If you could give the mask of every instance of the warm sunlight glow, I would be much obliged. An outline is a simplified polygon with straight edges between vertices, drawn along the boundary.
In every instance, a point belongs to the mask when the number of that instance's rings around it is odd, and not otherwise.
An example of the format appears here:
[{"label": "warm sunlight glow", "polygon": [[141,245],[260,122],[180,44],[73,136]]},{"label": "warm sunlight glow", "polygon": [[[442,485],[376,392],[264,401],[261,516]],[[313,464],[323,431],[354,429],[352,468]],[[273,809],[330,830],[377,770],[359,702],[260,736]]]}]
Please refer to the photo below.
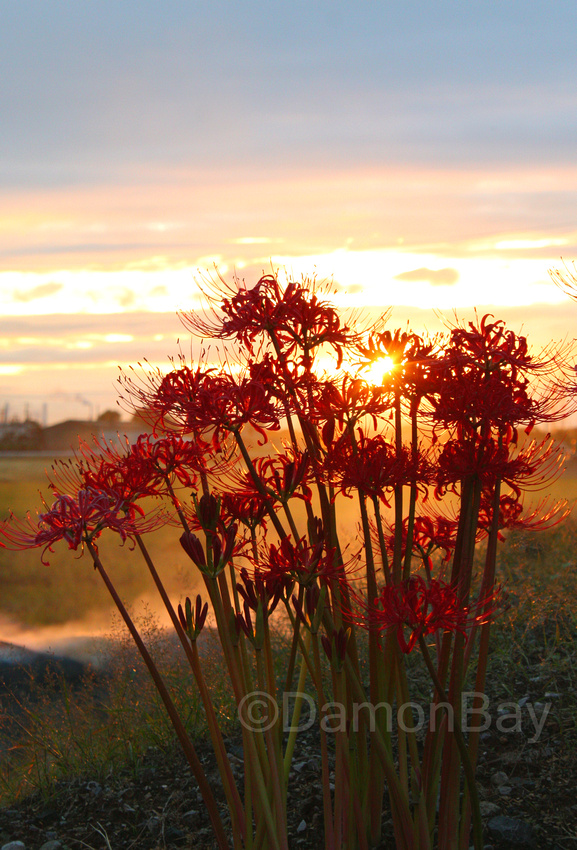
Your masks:
[{"label": "warm sunlight glow", "polygon": [[395,365],[393,359],[387,355],[373,362],[364,372],[365,381],[366,379],[370,384],[378,385],[382,383],[385,375],[390,372],[391,372]]}]

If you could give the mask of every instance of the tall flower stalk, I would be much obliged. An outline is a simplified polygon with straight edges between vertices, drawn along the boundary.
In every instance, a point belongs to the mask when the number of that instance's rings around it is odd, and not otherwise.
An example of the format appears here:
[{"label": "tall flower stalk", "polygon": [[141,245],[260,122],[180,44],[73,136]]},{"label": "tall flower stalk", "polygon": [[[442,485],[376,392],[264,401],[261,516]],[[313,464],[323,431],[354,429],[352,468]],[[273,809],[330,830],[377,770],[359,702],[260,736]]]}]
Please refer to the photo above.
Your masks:
[{"label": "tall flower stalk", "polygon": [[[562,506],[543,515],[522,509],[522,492],[543,486],[558,473],[563,458],[550,442],[534,443],[528,436],[535,423],[552,421],[568,412],[573,396],[558,375],[560,352],[531,355],[526,340],[491,318],[452,327],[434,340],[379,325],[364,330],[344,321],[313,280],[284,283],[270,274],[249,289],[236,283],[210,295],[210,310],[181,316],[187,330],[222,347],[222,363],[173,361],[171,369],[121,375],[122,401],[145,413],[155,432],[133,444],[82,443],[74,462],[56,462],[49,477],[53,498],[34,518],[8,520],[0,530],[4,546],[42,549],[45,564],[56,543],[87,551],[142,654],[199,785],[220,848],[288,850],[292,840],[287,828],[291,768],[304,705],[316,700],[325,850],[367,850],[382,842],[384,799],[388,800],[398,850],[482,848],[482,830],[475,779],[480,727],[462,728],[461,705],[466,682],[473,681],[478,695],[484,692],[492,620],[498,607],[497,550],[506,527],[545,526],[563,518]],[[108,531],[139,550],[177,634],[203,706],[232,826],[227,829],[184,723],[99,553],[98,539]],[[209,616],[215,624],[237,706],[245,772],[240,781],[233,775],[198,640]],[[205,596],[172,602],[143,538],[164,523],[177,528],[182,549],[203,578]],[[430,677],[433,695],[424,740],[415,722],[407,656],[417,653]],[[277,622],[292,633],[287,669],[278,674],[272,633]],[[487,540],[484,564],[476,566],[477,544]]]}]

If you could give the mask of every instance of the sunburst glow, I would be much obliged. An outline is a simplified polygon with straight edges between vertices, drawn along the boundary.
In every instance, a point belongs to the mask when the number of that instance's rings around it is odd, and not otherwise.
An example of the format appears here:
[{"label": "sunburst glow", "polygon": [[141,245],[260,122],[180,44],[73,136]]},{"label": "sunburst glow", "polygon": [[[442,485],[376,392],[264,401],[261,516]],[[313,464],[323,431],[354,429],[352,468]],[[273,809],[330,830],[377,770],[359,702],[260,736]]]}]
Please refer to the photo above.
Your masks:
[{"label": "sunburst glow", "polygon": [[365,380],[372,384],[377,385],[381,384],[386,374],[390,373],[395,366],[393,359],[387,355],[374,361],[364,372]]}]

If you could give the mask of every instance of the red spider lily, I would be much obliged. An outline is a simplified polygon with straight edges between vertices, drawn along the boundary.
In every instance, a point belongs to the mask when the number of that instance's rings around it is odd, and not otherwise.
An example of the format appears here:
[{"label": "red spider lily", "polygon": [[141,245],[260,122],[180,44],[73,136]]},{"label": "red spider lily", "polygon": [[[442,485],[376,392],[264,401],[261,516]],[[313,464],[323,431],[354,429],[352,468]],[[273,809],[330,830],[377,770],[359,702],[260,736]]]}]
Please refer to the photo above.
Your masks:
[{"label": "red spider lily", "polygon": [[296,357],[308,366],[308,360],[312,351],[322,345],[330,345],[337,354],[337,368],[339,368],[343,355],[343,349],[355,336],[347,325],[343,325],[335,308],[319,299],[311,286],[311,281],[305,279],[302,283],[290,282],[283,288],[275,275],[264,275],[251,290],[241,286],[231,298],[225,298],[219,306],[224,316],[218,323],[208,324],[195,314],[184,314],[183,321],[193,332],[219,339],[237,339],[252,353],[255,341],[267,335],[286,358]]},{"label": "red spider lily", "polygon": [[224,520],[230,520],[244,525],[249,529],[253,531],[261,525],[266,529],[266,522],[265,518],[268,510],[267,505],[260,493],[256,491],[252,493],[246,492],[227,492],[222,495],[221,511]]},{"label": "red spider lily", "polygon": [[[183,433],[194,433],[193,425],[197,417],[196,413],[202,404],[206,380],[216,370],[199,365],[194,369],[189,367],[182,356],[179,360],[179,368],[174,368],[167,375],[159,369],[149,369],[141,379],[134,369],[131,376],[121,373],[119,380],[125,394],[121,394],[121,399],[133,410],[144,417],[156,429],[170,431],[179,430]],[[145,368],[149,365],[144,361]]]},{"label": "red spider lily", "polygon": [[316,375],[308,369],[304,369],[299,363],[284,357],[278,359],[266,352],[260,361],[249,363],[249,374],[251,379],[266,386],[272,397],[278,400],[282,405],[284,410],[299,414],[314,408],[314,401],[318,396],[322,385]]},{"label": "red spider lily", "polygon": [[371,331],[366,339],[357,343],[356,350],[363,358],[366,363],[372,363],[385,357],[389,357],[395,365],[401,364],[405,358],[406,351],[413,345],[415,341],[420,339],[417,335],[399,328],[392,332],[388,331]]},{"label": "red spider lily", "polygon": [[446,371],[437,377],[436,386],[437,396],[431,399],[433,421],[445,427],[459,426],[465,433],[489,427],[497,427],[501,432],[524,423],[529,430],[537,419],[542,418],[543,409],[540,401],[529,396],[527,379],[516,378],[515,382],[498,370],[487,374],[475,368],[475,370]]},{"label": "red spider lily", "polygon": [[574,401],[567,398],[567,387],[549,376],[547,384],[539,383],[533,385],[533,395],[529,395],[529,377],[550,375],[557,372],[573,351],[571,345],[559,349],[549,346],[537,358],[529,352],[526,338],[507,330],[502,321],[489,322],[490,316],[484,316],[480,322],[469,323],[467,327],[457,326],[451,330],[449,342],[435,372],[435,397],[430,397],[435,422],[445,427],[458,426],[460,436],[468,436],[472,430],[496,427],[502,430],[524,424],[528,434],[536,421],[555,421],[571,412]]},{"label": "red spider lily", "polygon": [[203,392],[199,395],[195,410],[189,413],[188,426],[196,433],[208,430],[213,434],[213,446],[218,447],[223,437],[240,431],[244,425],[249,424],[263,437],[263,442],[267,440],[266,430],[280,430],[279,412],[266,387],[262,384],[247,378],[242,378],[237,381],[230,375],[222,373],[206,380]]},{"label": "red spider lily", "polygon": [[281,541],[280,546],[270,545],[268,552],[259,565],[262,574],[270,577],[271,581],[282,581],[287,575],[301,585],[306,586],[316,583],[327,584],[334,580],[340,581],[344,580],[344,567],[339,563],[334,549],[327,549],[325,542],[321,540],[315,544],[309,544],[304,536],[296,545],[287,537]]},{"label": "red spider lily", "polygon": [[[328,427],[333,431],[336,423],[341,429],[346,425],[352,427],[361,419],[366,416],[372,418],[373,426],[377,429],[377,419],[391,407],[381,388],[376,387],[361,379],[345,375],[339,388],[334,382],[325,382],[318,396],[314,402],[314,411],[312,415],[315,421],[326,422]],[[326,445],[331,442],[326,437],[325,429],[323,429],[323,437]]]},{"label": "red spider lily", "polygon": [[181,319],[186,327],[203,338],[207,337],[215,339],[237,339],[252,353],[252,346],[256,339],[273,330],[288,318],[288,310],[287,303],[290,299],[292,286],[287,287],[286,297],[275,275],[265,275],[249,290],[241,283],[229,298],[221,299],[219,306],[222,315],[217,321],[210,323],[196,313],[182,313]]},{"label": "red spider lily", "polygon": [[[543,499],[540,503],[526,511],[518,494],[502,494],[499,501],[498,537],[502,542],[505,538],[500,531],[504,529],[521,529],[544,530],[552,528],[561,522],[570,514],[571,510],[567,505],[566,501],[553,502],[547,498]],[[492,493],[483,491],[481,495],[481,503],[478,523],[478,527],[487,534],[491,528],[493,523],[493,504]]]},{"label": "red spider lily", "polygon": [[[309,457],[306,451],[302,452],[292,451],[271,456],[256,458],[254,464],[258,477],[273,500],[284,504],[294,497],[310,502],[313,495],[307,483],[307,474],[310,468]],[[246,487],[250,486],[249,477],[245,475]],[[254,488],[254,481],[251,486]]]},{"label": "red spider lily", "polygon": [[167,493],[167,486],[176,480],[182,485],[188,487],[196,486],[197,472],[205,470],[205,447],[196,442],[185,440],[174,435],[158,438],[142,434],[135,443],[119,446],[94,439],[92,447],[82,441],[80,447],[80,457],[74,465],[64,462],[57,462],[53,467],[56,490],[60,490],[60,483],[91,486],[97,489],[109,489],[121,495],[130,503],[145,496],[157,496]]},{"label": "red spider lily", "polygon": [[[467,626],[475,622],[482,622],[488,615],[487,611],[480,613],[480,606],[463,607],[453,587],[436,579],[427,582],[419,576],[413,576],[405,582],[385,586],[369,611],[369,621],[381,629],[396,628],[397,640],[403,653],[410,653],[421,636],[425,637],[439,630],[466,633]],[[405,635],[405,629],[408,629],[408,641]]]},{"label": "red spider lily", "polygon": [[443,448],[438,460],[438,478],[435,494],[437,498],[441,497],[447,487],[455,491],[455,483],[471,475],[477,475],[485,488],[493,487],[498,478],[505,483],[518,495],[522,489],[540,489],[554,481],[562,472],[564,460],[563,448],[546,439],[538,443],[531,441],[515,454],[511,454],[510,446],[492,438],[477,437],[469,440],[452,440],[447,442]]},{"label": "red spider lily", "polygon": [[382,386],[387,392],[399,391],[402,396],[417,400],[432,392],[431,382],[438,360],[439,339],[427,340],[412,332],[396,329],[395,331],[371,332],[366,341],[356,346],[357,351],[363,359],[362,367],[389,357],[393,366],[383,375]]},{"label": "red spider lily", "polygon": [[[444,563],[449,560],[455,544],[458,524],[456,520],[440,515],[434,516],[422,515],[415,518],[413,533],[413,551],[425,559],[437,550],[444,553],[442,559]],[[405,520],[404,525],[405,534],[408,520]]]},{"label": "red spider lily", "polygon": [[[446,564],[450,559],[455,546],[458,523],[456,518],[440,515],[427,514],[414,517],[413,538],[412,553],[422,560],[427,570],[432,568],[432,555],[436,552],[440,552],[442,564]],[[394,527],[389,526],[389,531],[385,539],[388,553],[393,556],[396,538]],[[402,535],[402,551],[403,557],[406,552],[408,527],[408,516],[403,520]],[[375,540],[376,532],[373,528]]]},{"label": "red spider lily", "polygon": [[192,371],[189,367],[183,367],[162,377],[154,387],[156,375],[152,377],[153,391],[148,391],[144,396],[148,408],[155,413],[160,424],[165,424],[168,418],[170,426],[177,422],[182,434],[190,433],[198,439],[205,431],[211,431],[213,445],[218,448],[220,438],[240,429],[244,424],[250,424],[266,438],[264,429],[276,430],[280,428],[277,409],[264,385],[249,378],[234,379],[232,375],[221,370],[217,375],[213,369]]},{"label": "red spider lily", "polygon": [[466,327],[456,326],[451,329],[449,350],[461,363],[465,362],[481,369],[487,375],[497,370],[507,373],[513,381],[517,380],[518,375],[539,367],[538,363],[529,351],[526,337],[517,335],[513,331],[506,329],[505,324],[502,320],[488,321],[494,317],[488,313],[476,324],[470,321]]},{"label": "red spider lily", "polygon": [[53,552],[53,545],[63,539],[70,549],[76,550],[82,547],[84,543],[94,543],[106,528],[118,534],[123,542],[135,536],[158,527],[159,517],[138,520],[126,514],[124,504],[119,497],[115,504],[111,503],[111,491],[100,491],[90,488],[78,490],[76,497],[65,495],[58,496],[54,503],[34,521],[29,514],[25,520],[17,520],[13,515],[0,527],[0,533],[9,544],[7,548],[23,549],[34,548],[43,548],[41,563],[48,564],[44,554],[48,551]]},{"label": "red spider lily", "polygon": [[325,467],[331,479],[346,496],[350,490],[358,490],[366,496],[379,498],[388,506],[387,491],[393,491],[397,485],[405,485],[416,484],[424,487],[433,481],[432,465],[426,456],[421,452],[416,453],[406,446],[402,447],[400,452],[380,434],[368,439],[359,428],[359,440],[354,444],[346,434],[328,450],[325,462]]}]

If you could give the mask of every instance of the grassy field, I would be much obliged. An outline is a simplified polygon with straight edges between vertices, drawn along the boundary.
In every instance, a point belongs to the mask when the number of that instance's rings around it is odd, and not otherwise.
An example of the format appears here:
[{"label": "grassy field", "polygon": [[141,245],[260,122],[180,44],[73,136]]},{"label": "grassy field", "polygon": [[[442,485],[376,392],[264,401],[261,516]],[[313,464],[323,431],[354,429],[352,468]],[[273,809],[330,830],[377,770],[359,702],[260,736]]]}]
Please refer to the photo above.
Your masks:
[{"label": "grassy field", "polygon": [[[67,550],[63,544],[58,544],[54,553],[47,553],[49,567],[40,562],[41,549],[18,552],[0,549],[0,616],[24,627],[50,626],[89,618],[94,622],[106,622],[110,608],[109,598],[88,557]],[[0,518],[6,517],[11,509],[18,516],[24,516],[27,510],[34,512],[40,505],[39,490],[50,500],[45,470],[52,462],[48,457],[0,457]],[[129,544],[120,548],[116,535],[103,535],[99,544],[103,562],[110,571],[123,598],[132,605],[146,599],[155,611],[156,592],[138,551],[131,551]],[[184,554],[178,542],[179,531],[173,527],[165,527],[146,537],[146,543],[170,591],[178,597],[194,594],[202,589],[202,582],[195,568]],[[566,498],[571,505],[577,501],[577,464],[571,463],[566,473],[550,489],[551,500]],[[340,509],[346,530],[341,540],[354,539],[354,521],[349,522],[346,511],[352,510],[350,500],[343,500]],[[543,497],[544,493],[535,493],[526,501],[538,503]]]},{"label": "grassy field", "polygon": [[[95,621],[108,622],[107,614],[111,607],[107,592],[93,568],[90,558],[68,550],[63,544],[58,544],[53,554],[47,552],[48,566],[41,564],[41,550],[13,551],[0,548],[0,616],[24,627],[44,626],[82,621],[86,616]],[[39,491],[50,501],[45,470],[50,464],[50,458],[24,457],[0,457],[0,518],[6,518],[11,510],[20,517],[41,507]],[[116,535],[110,534],[102,536],[99,546],[103,562],[111,574],[123,598],[131,604],[143,599],[155,599],[155,590],[139,553],[131,550],[129,545],[120,546]],[[166,527],[147,537],[146,543],[170,590],[180,596],[195,593],[201,582],[193,567],[178,543],[177,529]]]}]

